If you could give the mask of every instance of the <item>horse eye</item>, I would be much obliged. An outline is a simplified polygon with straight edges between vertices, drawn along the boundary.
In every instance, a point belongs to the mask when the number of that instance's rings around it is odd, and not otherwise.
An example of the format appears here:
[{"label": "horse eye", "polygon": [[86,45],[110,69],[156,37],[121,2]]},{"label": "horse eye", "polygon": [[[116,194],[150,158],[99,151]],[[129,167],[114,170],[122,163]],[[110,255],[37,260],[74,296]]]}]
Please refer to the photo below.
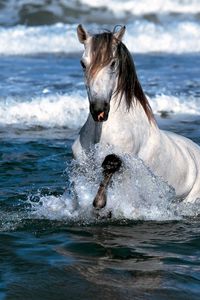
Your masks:
[{"label": "horse eye", "polygon": [[86,66],[82,60],[80,62],[83,69],[85,70],[86,68]]},{"label": "horse eye", "polygon": [[115,63],[117,63],[113,60],[110,66],[112,68],[116,67],[115,66]]}]

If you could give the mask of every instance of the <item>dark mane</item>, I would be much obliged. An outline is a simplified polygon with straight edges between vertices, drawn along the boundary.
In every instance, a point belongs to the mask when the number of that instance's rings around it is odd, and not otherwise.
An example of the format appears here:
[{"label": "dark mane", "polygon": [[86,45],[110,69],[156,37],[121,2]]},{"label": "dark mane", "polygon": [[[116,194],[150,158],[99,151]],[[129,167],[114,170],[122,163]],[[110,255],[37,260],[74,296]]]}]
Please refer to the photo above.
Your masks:
[{"label": "dark mane", "polygon": [[110,32],[105,32],[103,33],[94,35],[92,38],[92,44],[91,49],[92,59],[91,66],[89,70],[90,76],[94,76],[98,71],[104,67],[109,64],[113,57],[112,45],[113,41],[113,34]]},{"label": "dark mane", "polygon": [[94,35],[92,38],[92,46],[91,50],[92,54],[92,61],[90,69],[88,70],[89,76],[95,76],[98,71],[102,68],[109,64],[113,58],[113,46],[116,46],[116,57],[119,61],[118,70],[119,74],[116,94],[120,94],[121,99],[124,94],[127,108],[128,111],[136,101],[139,101],[143,108],[150,122],[154,120],[153,112],[147,99],[144,93],[140,83],[137,76],[135,66],[131,54],[123,43],[115,38],[113,33],[109,32],[105,32],[103,33]]},{"label": "dark mane", "polygon": [[118,94],[121,93],[121,98],[124,94],[125,95],[126,103],[128,111],[132,105],[133,105],[135,101],[139,101],[143,108],[149,120],[150,121],[154,120],[154,118],[152,110],[148,101],[144,93],[138,78],[135,67],[132,57],[130,53],[126,47],[122,42],[119,42],[117,48],[117,56],[119,60],[119,70],[118,85],[116,93]]}]

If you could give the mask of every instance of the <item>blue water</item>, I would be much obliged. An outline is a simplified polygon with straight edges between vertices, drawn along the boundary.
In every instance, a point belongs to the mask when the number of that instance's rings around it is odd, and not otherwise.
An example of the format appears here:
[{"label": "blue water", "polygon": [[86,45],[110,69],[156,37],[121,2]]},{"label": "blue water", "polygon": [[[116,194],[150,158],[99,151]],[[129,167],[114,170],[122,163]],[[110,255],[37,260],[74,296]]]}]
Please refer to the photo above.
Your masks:
[{"label": "blue water", "polygon": [[[76,24],[83,20],[90,29],[103,28],[122,22],[127,23],[127,43],[133,55],[140,81],[150,101],[160,127],[188,137],[200,145],[200,80],[199,65],[200,57],[198,35],[200,6],[195,0],[187,7],[187,1],[165,1],[166,5],[160,0],[150,9],[144,0],[136,7],[138,10],[127,12],[126,7],[130,1],[124,1],[124,14],[119,15],[112,1],[103,9],[99,0],[97,8],[88,6],[82,0],[77,7],[76,1],[65,1],[60,12],[57,0],[50,3],[40,0],[37,7],[27,0],[25,4],[0,1],[0,34],[2,41],[0,48],[0,243],[0,299],[35,299],[114,299],[118,300],[139,299],[200,299],[200,205],[198,201],[193,205],[185,205],[173,202],[173,191],[160,179],[155,179],[142,163],[136,160],[131,168],[143,189],[143,193],[149,195],[145,203],[134,193],[138,188],[131,189],[128,181],[123,184],[128,196],[124,195],[122,186],[117,195],[114,188],[110,190],[110,205],[114,212],[114,218],[97,218],[92,209],[93,196],[100,181],[100,165],[91,162],[85,163],[77,169],[73,160],[71,146],[87,116],[88,104],[80,63],[81,47],[76,40]],[[73,205],[76,201],[73,192],[72,180],[76,180],[81,190],[79,202],[83,210],[73,210]],[[130,214],[127,197],[131,197],[138,213]],[[165,198],[159,201],[157,195],[162,192]],[[151,41],[144,40],[148,28],[148,34]],[[115,210],[120,201],[120,211]],[[140,168],[139,172],[134,170],[134,166]],[[109,18],[111,11],[113,18]],[[170,38],[169,44],[166,35]],[[137,39],[134,45],[133,38]]]},{"label": "blue water", "polygon": [[[93,299],[93,294],[98,299],[153,299],[190,299],[198,299],[200,290],[200,265],[199,238],[200,228],[199,217],[192,211],[193,215],[177,221],[158,221],[103,220],[97,223],[85,224],[80,217],[75,222],[68,218],[63,218],[61,209],[54,217],[54,210],[43,216],[39,213],[39,209],[33,214],[34,204],[39,202],[42,197],[46,197],[40,205],[44,205],[52,195],[57,199],[70,189],[68,165],[72,160],[71,145],[77,133],[76,129],[58,126],[53,128],[33,125],[29,126],[22,124],[1,126],[0,138],[1,160],[0,193],[1,199],[0,227],[1,251],[1,282],[0,287],[2,299],[71,299]],[[54,93],[64,93],[73,91],[78,81],[82,82],[79,64],[79,56],[74,57],[46,55],[28,57],[1,57],[0,63],[4,70],[1,75],[3,85],[1,96],[15,97],[19,102],[23,95],[23,102],[30,97],[37,97],[47,87]],[[188,77],[193,85],[200,79],[195,62],[198,58],[198,55],[135,55],[135,61],[146,89],[153,98],[157,90],[167,89],[169,93],[189,95],[191,91],[187,86]],[[199,115],[186,115],[169,113],[165,118],[157,116],[158,122],[162,128],[173,130],[190,138],[199,143]],[[197,98],[199,94],[199,85],[191,90]],[[71,85],[64,82],[64,77],[71,78]],[[14,84],[8,79],[13,78]]]}]

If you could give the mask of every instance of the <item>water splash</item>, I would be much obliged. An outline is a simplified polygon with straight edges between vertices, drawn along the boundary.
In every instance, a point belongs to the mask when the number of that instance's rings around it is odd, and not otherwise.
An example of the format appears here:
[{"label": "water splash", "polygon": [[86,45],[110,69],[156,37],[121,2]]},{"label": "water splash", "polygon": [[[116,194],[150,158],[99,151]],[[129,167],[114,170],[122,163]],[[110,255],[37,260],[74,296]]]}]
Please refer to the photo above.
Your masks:
[{"label": "water splash", "polygon": [[141,159],[127,155],[120,155],[123,162],[122,167],[119,172],[114,174],[110,185],[107,191],[107,202],[106,207],[99,211],[95,210],[92,204],[102,178],[102,171],[101,164],[105,156],[113,152],[111,147],[103,148],[97,146],[90,150],[87,157],[84,157],[78,162],[74,160],[67,166],[66,172],[70,183],[65,193],[59,196],[49,195],[43,195],[39,192],[29,196],[26,204],[29,208],[28,219],[38,219],[64,222],[68,224],[78,224],[80,225],[107,222],[125,222],[141,220],[146,221],[159,221],[180,220],[186,217],[195,217],[200,215],[200,200],[198,199],[193,203],[177,202],[175,198],[175,190],[159,177],[154,175]]},{"label": "water splash", "polygon": [[43,196],[39,197],[39,201],[31,204],[31,216],[35,218],[41,218],[53,220],[64,220],[68,222],[77,222],[80,224],[86,224],[104,220],[112,213],[112,220],[118,221],[129,220],[150,220],[155,221],[178,220],[185,216],[195,216],[200,214],[200,208],[198,200],[194,204],[180,203],[176,203],[175,198],[175,193],[174,189],[161,179],[153,174],[150,169],[146,167],[142,160],[128,155],[120,156],[124,163],[121,171],[113,175],[112,182],[107,191],[107,206],[98,212],[94,209],[92,203],[95,196],[102,177],[102,171],[101,164],[103,159],[107,154],[112,153],[112,149],[109,147],[105,149],[100,149],[100,147],[95,147],[86,158],[79,162],[73,161],[67,171],[70,178],[71,184],[70,189],[60,197],[50,196]]}]

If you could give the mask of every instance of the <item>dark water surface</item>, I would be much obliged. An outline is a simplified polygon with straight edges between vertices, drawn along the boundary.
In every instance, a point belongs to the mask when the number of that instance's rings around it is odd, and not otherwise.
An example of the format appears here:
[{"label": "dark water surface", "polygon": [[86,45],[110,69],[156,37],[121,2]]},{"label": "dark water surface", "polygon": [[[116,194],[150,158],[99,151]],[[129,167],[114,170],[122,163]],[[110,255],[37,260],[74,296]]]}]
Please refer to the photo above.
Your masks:
[{"label": "dark water surface", "polygon": [[1,243],[0,249],[1,257],[1,298],[12,299],[145,299],[191,299],[199,299],[199,290],[200,270],[199,252],[200,240],[199,235],[200,229],[198,220],[191,221],[163,223],[149,222],[137,222],[124,225],[114,224],[103,224],[99,226],[80,227],[69,226],[63,222],[35,221],[24,221],[17,231],[0,233]]},{"label": "dark water surface", "polygon": [[[0,299],[7,299],[121,299],[200,299],[200,219],[196,215],[177,221],[158,221],[103,220],[91,224],[64,219],[61,214],[55,219],[30,214],[33,202],[38,202],[42,196],[53,196],[57,197],[70,190],[68,165],[72,159],[71,145],[81,124],[77,120],[77,125],[72,129],[67,123],[61,127],[58,117],[57,126],[48,125],[35,124],[26,117],[21,123],[17,121],[19,112],[11,114],[12,103],[33,102],[29,109],[35,110],[34,99],[43,95],[44,90],[49,89],[46,97],[59,94],[70,93],[72,98],[77,90],[84,93],[82,76],[79,64],[79,56],[58,55],[39,55],[27,57],[0,57],[1,77],[1,88],[0,95],[2,106],[8,107],[1,119],[0,136],[0,261]],[[163,92],[185,99],[192,96],[197,100],[199,96],[199,69],[196,63],[199,55],[135,55],[135,59],[142,83],[150,98]],[[169,113],[157,118],[161,127],[185,135],[200,144],[200,119],[198,114],[177,114]],[[5,117],[6,113],[16,118],[16,123],[9,125]],[[39,115],[41,102],[39,100],[36,109]]]}]

